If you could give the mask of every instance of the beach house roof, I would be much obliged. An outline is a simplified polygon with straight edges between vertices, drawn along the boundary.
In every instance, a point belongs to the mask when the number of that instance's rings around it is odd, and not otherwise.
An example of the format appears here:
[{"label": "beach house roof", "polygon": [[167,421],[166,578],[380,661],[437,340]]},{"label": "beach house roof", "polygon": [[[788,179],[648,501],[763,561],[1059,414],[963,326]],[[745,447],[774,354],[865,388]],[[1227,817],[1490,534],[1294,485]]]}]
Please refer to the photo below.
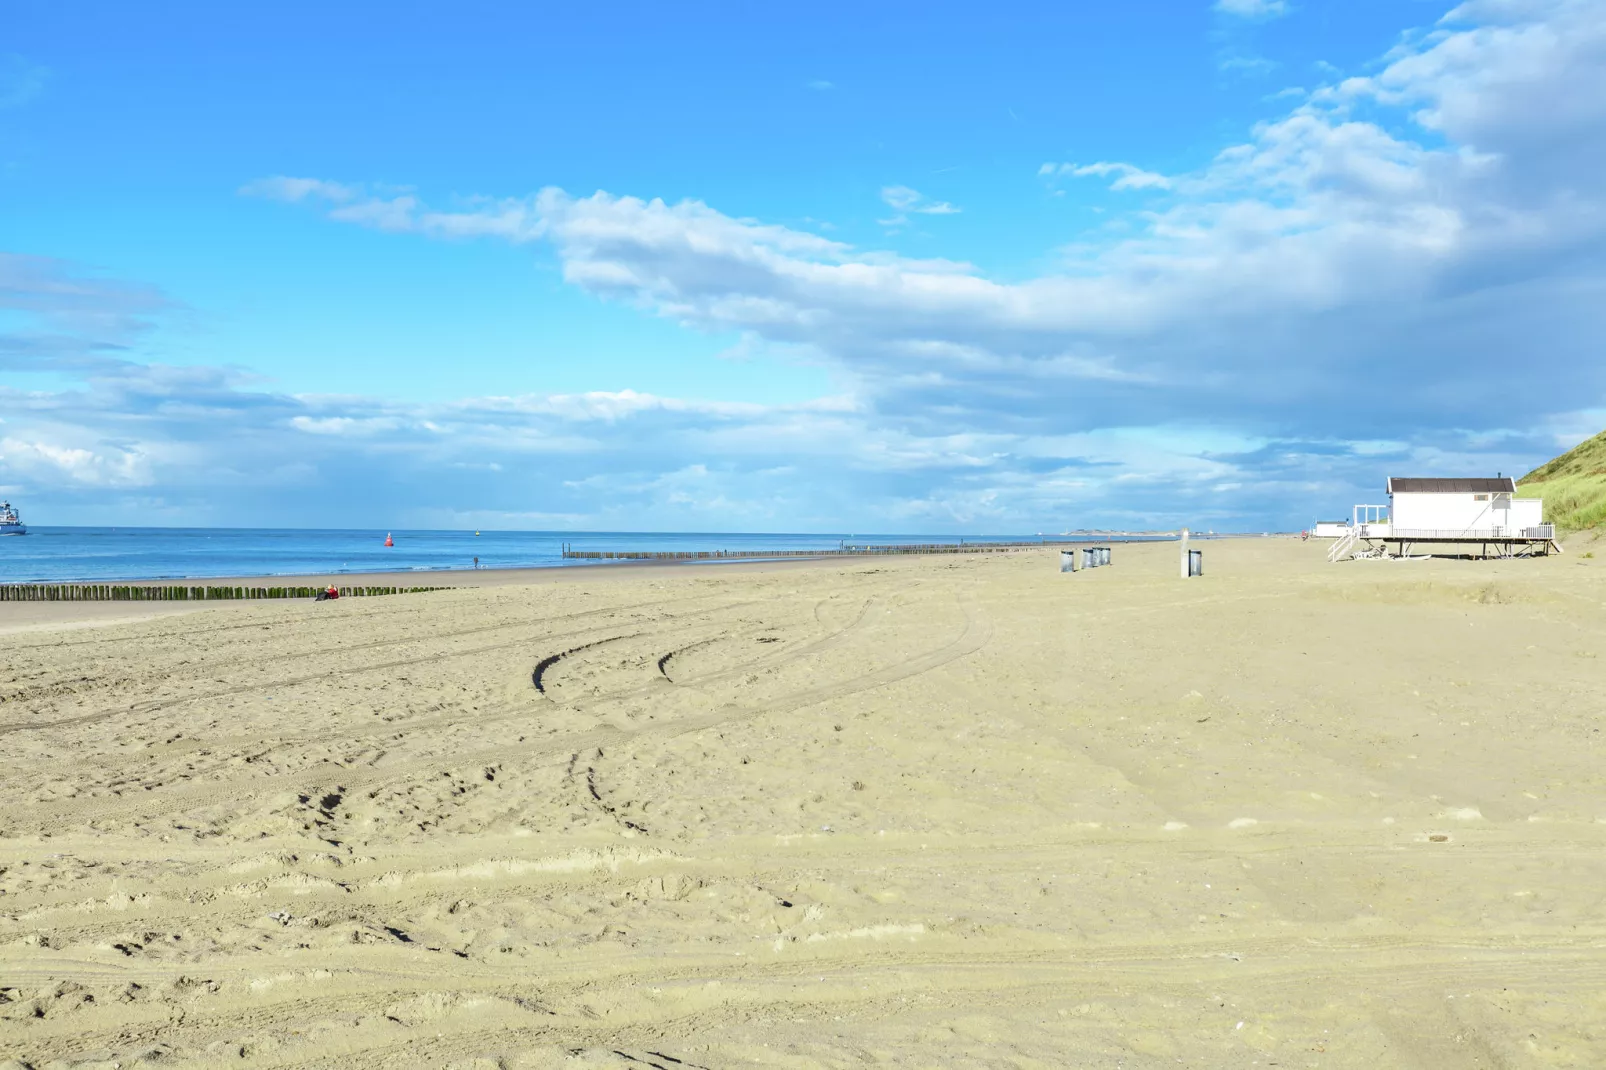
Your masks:
[{"label": "beach house roof", "polygon": [[1397,492],[1418,493],[1463,493],[1474,492],[1481,493],[1498,492],[1515,493],[1515,481],[1512,477],[1490,478],[1433,478],[1389,477],[1388,482],[1388,493],[1392,495]]}]

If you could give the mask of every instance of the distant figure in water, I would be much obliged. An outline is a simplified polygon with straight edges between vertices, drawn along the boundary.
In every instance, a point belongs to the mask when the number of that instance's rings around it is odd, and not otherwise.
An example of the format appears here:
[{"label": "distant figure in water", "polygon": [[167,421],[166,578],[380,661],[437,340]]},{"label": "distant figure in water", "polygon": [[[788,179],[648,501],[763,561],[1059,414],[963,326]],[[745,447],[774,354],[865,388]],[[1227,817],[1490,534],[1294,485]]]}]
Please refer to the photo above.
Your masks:
[{"label": "distant figure in water", "polygon": [[479,560],[478,556],[473,557],[474,569],[478,570],[480,567]]}]

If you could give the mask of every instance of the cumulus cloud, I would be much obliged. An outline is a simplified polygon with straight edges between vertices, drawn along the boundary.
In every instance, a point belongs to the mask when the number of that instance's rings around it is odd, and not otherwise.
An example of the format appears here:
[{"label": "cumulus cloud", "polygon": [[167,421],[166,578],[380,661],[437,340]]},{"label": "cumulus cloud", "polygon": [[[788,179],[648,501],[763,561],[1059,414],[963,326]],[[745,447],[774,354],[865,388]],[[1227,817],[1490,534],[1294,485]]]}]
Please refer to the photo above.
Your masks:
[{"label": "cumulus cloud", "polygon": [[[1273,514],[1290,491],[1341,485],[1353,467],[1342,444],[1277,443],[1185,425],[1040,434],[969,430],[929,433],[895,426],[853,399],[825,399],[794,405],[735,405],[622,392],[461,399],[433,404],[405,404],[374,398],[270,394],[223,382],[188,393],[168,369],[132,366],[117,375],[96,375],[80,389],[27,393],[0,387],[0,402],[11,415],[0,441],[0,486],[56,518],[72,519],[75,505],[123,521],[170,514],[187,522],[268,523],[290,501],[308,523],[361,525],[386,517],[425,527],[465,522],[631,529],[919,529],[1020,530],[1022,526],[1201,524],[1228,527]],[[1254,489],[1231,498],[1212,497],[1208,489],[1233,481]]]},{"label": "cumulus cloud", "polygon": [[[631,390],[466,398],[414,404],[373,397],[278,394],[228,368],[156,366],[109,356],[95,363],[54,365],[70,385],[36,391],[0,384],[0,489],[57,522],[273,523],[289,501],[307,523],[515,526],[794,530],[948,528],[1012,530],[1028,524],[1165,523],[1177,515],[1222,527],[1275,501],[1280,481],[1229,503],[1199,496],[1198,481],[1242,479],[1244,466],[1230,458],[1202,457],[1199,446],[1251,456],[1263,444],[1252,438],[1176,428],[1015,431],[944,421],[927,430],[888,416],[863,396],[845,393],[781,406],[669,397]],[[12,302],[45,316],[53,300],[81,307],[83,276],[52,261],[32,274],[12,273]],[[550,208],[571,240],[602,251],[617,233],[606,221],[621,205],[591,198]],[[773,256],[843,256],[841,247],[761,230]],[[116,315],[76,318],[79,347],[94,347],[96,329],[118,329]],[[634,212],[661,212],[696,222],[700,212],[642,203],[624,208],[620,224],[635,230]],[[111,309],[122,308],[131,289],[101,280],[98,291]],[[947,352],[943,358],[960,364],[990,359],[980,350]],[[1074,373],[1098,377],[1111,369],[1090,357]],[[938,276],[963,267],[937,264],[926,268]]]},{"label": "cumulus cloud", "polygon": [[[1121,163],[1047,164],[1045,178],[1091,177],[1167,194],[1105,228],[1065,236],[1052,272],[1004,279],[963,261],[912,258],[724,212],[704,203],[546,189],[524,197],[459,200],[439,209],[418,192],[312,179],[276,179],[249,192],[311,206],[342,222],[433,237],[549,242],[570,285],[698,330],[740,336],[750,351],[795,348],[834,368],[842,396],[793,406],[715,404],[632,392],[469,399],[425,405],[270,394],[221,370],[136,367],[104,353],[79,368],[80,387],[49,393],[5,392],[7,471],[50,472],[68,488],[93,473],[214,503],[247,475],[259,485],[356,488],[351,507],[439,487],[448,508],[539,509],[596,526],[841,527],[884,518],[888,527],[1191,523],[1219,527],[1299,522],[1370,493],[1389,471],[1513,471],[1543,459],[1606,404],[1606,364],[1597,359],[1606,287],[1606,196],[1597,180],[1606,146],[1606,7],[1574,0],[1494,0],[1464,5],[1354,78],[1311,92],[1194,171],[1163,176]],[[158,313],[159,298],[136,287],[97,286],[60,266],[28,265],[7,299],[42,326],[14,345],[47,354],[58,343],[86,358]],[[904,218],[938,204],[905,187],[888,187],[885,202]],[[220,426],[233,438],[227,452],[213,446]]]},{"label": "cumulus cloud", "polygon": [[1105,178],[1114,176],[1114,180],[1109,186],[1113,190],[1150,189],[1171,189],[1172,181],[1162,174],[1146,171],[1128,163],[1102,161],[1085,165],[1070,163],[1044,163],[1038,170],[1039,177],[1057,178],[1062,177],[1094,177]]},{"label": "cumulus cloud", "polygon": [[1217,0],[1215,10],[1231,16],[1250,19],[1262,19],[1278,17],[1287,13],[1288,7],[1286,0]]},{"label": "cumulus cloud", "polygon": [[9,471],[9,482],[20,480],[63,483],[94,488],[145,486],[151,482],[151,472],[146,458],[137,445],[96,449],[57,445],[51,442],[7,436],[0,438],[0,471]]},{"label": "cumulus cloud", "polygon": [[[533,205],[573,284],[710,331],[738,330],[767,342],[810,347],[846,371],[883,420],[927,435],[956,424],[988,432],[1131,426],[1189,420],[1266,437],[1332,442],[1364,437],[1408,441],[1502,427],[1521,437],[1582,397],[1599,400],[1606,376],[1593,351],[1603,218],[1598,166],[1606,141],[1605,8],[1572,0],[1503,0],[1468,4],[1386,56],[1376,72],[1314,93],[1193,173],[1165,176],[1125,163],[1045,164],[1043,177],[1102,177],[1121,190],[1167,190],[1167,205],[1065,245],[1061,272],[1004,282],[960,262],[912,260],[720,213],[707,205],[543,190]],[[1543,350],[1572,380],[1510,375],[1514,353]],[[883,197],[903,218],[929,203],[911,188],[889,186]],[[1271,6],[1237,4],[1234,14],[1272,14]]]},{"label": "cumulus cloud", "polygon": [[469,198],[453,209],[437,210],[426,208],[415,194],[408,192],[390,193],[360,184],[350,184],[303,177],[275,176],[250,182],[239,189],[242,195],[288,202],[307,202],[324,204],[330,218],[390,232],[415,233],[437,238],[464,238],[493,237],[520,243],[542,237],[543,225],[534,198]]},{"label": "cumulus cloud", "polygon": [[[58,521],[272,523],[289,500],[307,523],[514,526],[649,529],[950,529],[1003,531],[1081,525],[1242,527],[1286,512],[1288,499],[1347,493],[1346,481],[1388,459],[1451,459],[1456,442],[1480,460],[1511,455],[1512,443],[1496,437],[1438,436],[1432,445],[1282,438],[1206,426],[1189,417],[1131,426],[994,425],[963,412],[900,414],[893,395],[845,394],[778,406],[669,397],[631,390],[466,398],[414,404],[373,397],[274,393],[228,369],[150,365],[113,358],[63,369],[73,384],[44,391],[0,386],[0,489]],[[1014,364],[1004,377],[1077,375],[1093,382],[1120,372],[1091,355],[1054,370]],[[618,204],[570,203],[563,228],[605,247],[611,231],[587,216]],[[927,356],[959,367],[984,366],[995,358],[983,350],[959,348]]]},{"label": "cumulus cloud", "polygon": [[[1023,281],[999,282],[964,264],[908,260],[796,234],[791,249],[773,229],[725,217],[706,206],[548,192],[544,204],[552,239],[575,283],[709,329],[750,331],[776,341],[813,346],[855,372],[883,412],[929,421],[936,412],[992,423],[1137,421],[1190,414],[1286,434],[1302,430],[1328,436],[1487,427],[1491,411],[1518,430],[1606,384],[1591,347],[1603,221],[1595,164],[1606,140],[1598,94],[1576,93],[1599,78],[1600,5],[1501,4],[1501,22],[1478,21],[1480,8],[1460,9],[1442,28],[1390,56],[1378,73],[1340,86],[1258,128],[1198,172],[1167,178],[1173,195],[1166,209],[1134,218],[1136,234],[1069,245],[1064,272]],[[1574,373],[1565,392],[1551,379],[1510,376],[1512,352],[1536,348]],[[1070,166],[1069,171],[1157,184],[1138,168],[1108,163]],[[1402,109],[1389,119],[1362,118],[1361,107]],[[1525,123],[1511,120],[1511,100],[1524,101]],[[1546,105],[1571,95],[1588,98],[1573,107]]]}]

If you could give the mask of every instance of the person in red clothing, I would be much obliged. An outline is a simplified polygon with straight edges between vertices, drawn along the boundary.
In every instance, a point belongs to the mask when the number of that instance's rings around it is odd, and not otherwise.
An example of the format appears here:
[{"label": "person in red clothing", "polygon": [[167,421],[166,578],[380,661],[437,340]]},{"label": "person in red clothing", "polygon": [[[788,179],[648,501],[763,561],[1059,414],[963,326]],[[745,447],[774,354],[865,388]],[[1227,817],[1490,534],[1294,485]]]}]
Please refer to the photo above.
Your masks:
[{"label": "person in red clothing", "polygon": [[325,594],[327,599],[337,599],[340,597],[338,588],[331,584],[326,590]]}]

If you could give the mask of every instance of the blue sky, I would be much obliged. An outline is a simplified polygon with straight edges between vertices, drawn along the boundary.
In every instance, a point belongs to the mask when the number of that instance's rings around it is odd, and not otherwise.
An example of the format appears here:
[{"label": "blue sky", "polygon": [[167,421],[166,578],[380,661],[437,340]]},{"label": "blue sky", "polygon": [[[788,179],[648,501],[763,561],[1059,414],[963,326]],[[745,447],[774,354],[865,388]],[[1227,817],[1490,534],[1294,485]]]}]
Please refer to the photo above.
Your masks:
[{"label": "blue sky", "polygon": [[13,4],[0,45],[0,484],[36,523],[284,524],[340,525],[753,530],[1037,531],[1091,525],[1293,527],[1375,497],[1385,475],[1525,470],[1606,424],[1606,364],[1599,360],[1606,113],[1606,4],[1595,0],[1179,0],[1175,3],[690,5],[387,5]]}]

